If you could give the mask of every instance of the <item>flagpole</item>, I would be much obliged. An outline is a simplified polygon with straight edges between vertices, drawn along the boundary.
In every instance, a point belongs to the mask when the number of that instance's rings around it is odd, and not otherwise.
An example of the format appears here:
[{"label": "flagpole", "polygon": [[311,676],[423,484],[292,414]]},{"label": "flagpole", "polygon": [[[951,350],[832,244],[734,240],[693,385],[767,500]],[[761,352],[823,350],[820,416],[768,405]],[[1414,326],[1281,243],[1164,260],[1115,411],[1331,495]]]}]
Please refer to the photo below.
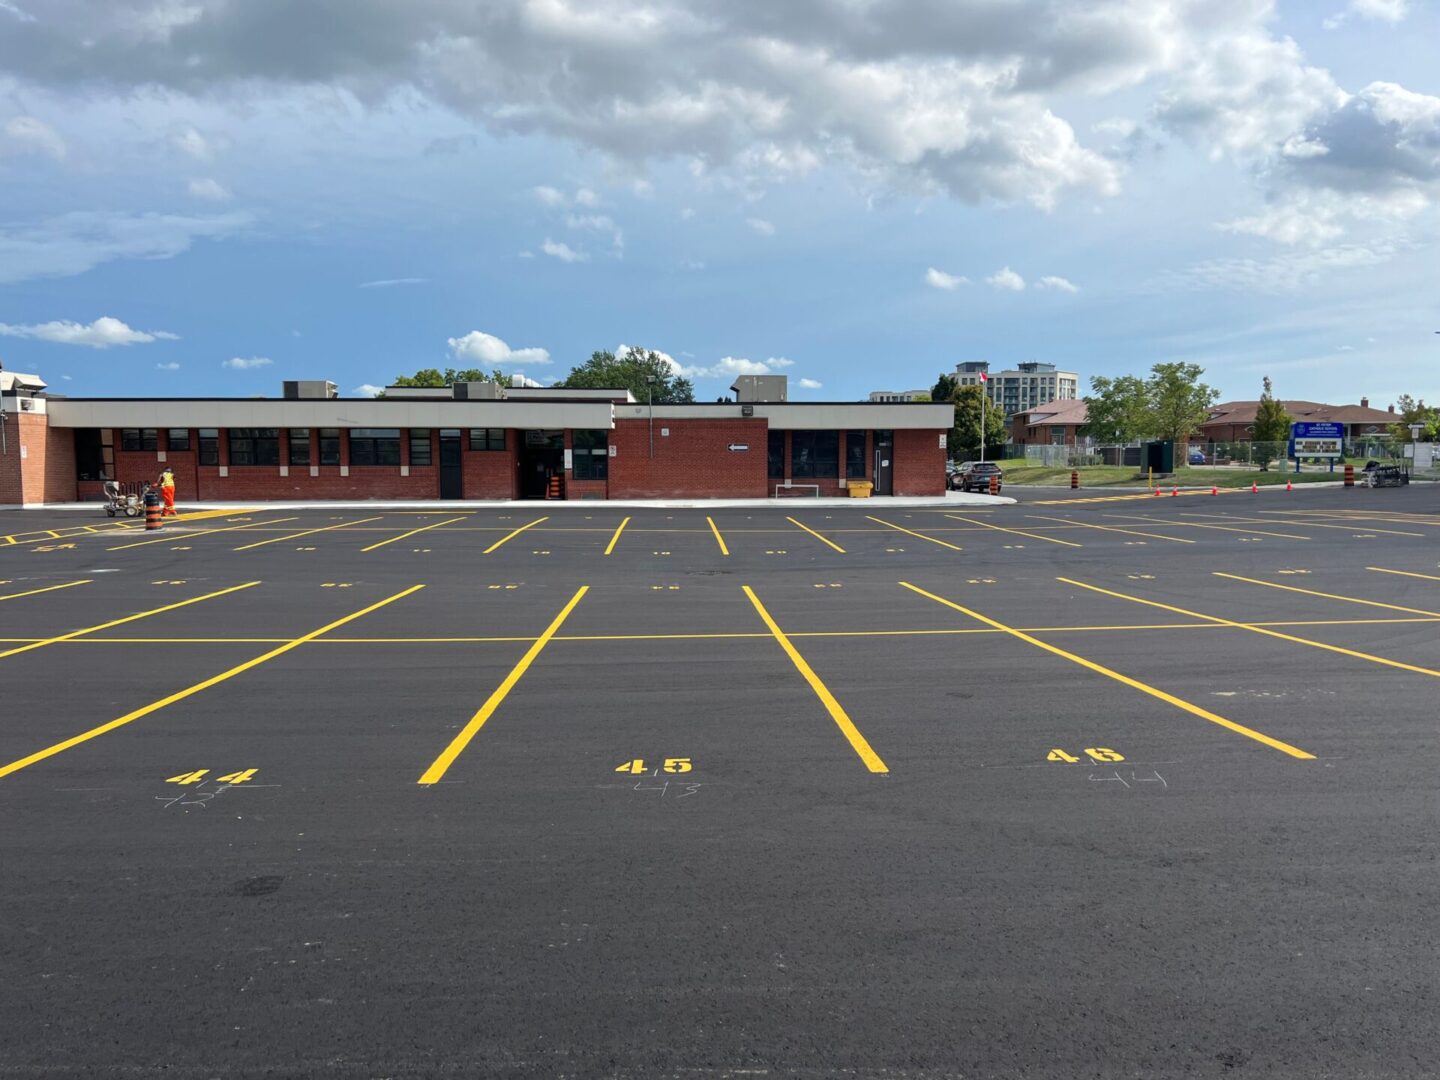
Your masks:
[{"label": "flagpole", "polygon": [[988,396],[988,380],[985,373],[981,372],[982,401],[980,435],[980,452],[979,459],[982,464],[985,460],[986,400]]}]

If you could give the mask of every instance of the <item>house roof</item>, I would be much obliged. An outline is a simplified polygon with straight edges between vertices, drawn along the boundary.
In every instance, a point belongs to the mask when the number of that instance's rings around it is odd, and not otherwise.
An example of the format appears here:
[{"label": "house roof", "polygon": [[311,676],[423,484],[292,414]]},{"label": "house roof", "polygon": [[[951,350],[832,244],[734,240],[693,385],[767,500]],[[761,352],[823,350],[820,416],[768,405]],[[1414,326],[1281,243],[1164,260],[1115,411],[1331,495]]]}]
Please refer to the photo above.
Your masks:
[{"label": "house roof", "polygon": [[1086,423],[1088,415],[1087,403],[1082,399],[1062,399],[1035,406],[1014,414],[1013,419],[1027,425],[1047,424],[1054,425],[1082,425]]},{"label": "house roof", "polygon": [[[1327,421],[1350,424],[1387,424],[1397,422],[1396,414],[1366,406],[1347,404],[1337,405],[1297,400],[1282,400],[1281,404],[1293,420],[1308,421]],[[1214,425],[1253,424],[1260,404],[1258,400],[1224,402],[1212,407],[1207,420],[1201,425],[1202,429]]]}]

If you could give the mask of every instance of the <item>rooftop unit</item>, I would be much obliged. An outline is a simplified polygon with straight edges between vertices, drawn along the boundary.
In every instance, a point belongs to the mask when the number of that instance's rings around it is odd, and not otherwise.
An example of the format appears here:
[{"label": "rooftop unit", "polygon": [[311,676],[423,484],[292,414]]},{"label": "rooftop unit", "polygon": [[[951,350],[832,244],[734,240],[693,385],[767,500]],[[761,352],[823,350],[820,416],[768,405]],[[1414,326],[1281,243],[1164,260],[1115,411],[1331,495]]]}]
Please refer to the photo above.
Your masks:
[{"label": "rooftop unit", "polygon": [[283,398],[289,400],[306,399],[306,400],[338,398],[338,388],[335,383],[327,380],[284,380],[283,385]]},{"label": "rooftop unit", "polygon": [[735,393],[737,402],[745,403],[786,402],[788,398],[788,377],[783,375],[743,375],[738,377],[730,389]]}]

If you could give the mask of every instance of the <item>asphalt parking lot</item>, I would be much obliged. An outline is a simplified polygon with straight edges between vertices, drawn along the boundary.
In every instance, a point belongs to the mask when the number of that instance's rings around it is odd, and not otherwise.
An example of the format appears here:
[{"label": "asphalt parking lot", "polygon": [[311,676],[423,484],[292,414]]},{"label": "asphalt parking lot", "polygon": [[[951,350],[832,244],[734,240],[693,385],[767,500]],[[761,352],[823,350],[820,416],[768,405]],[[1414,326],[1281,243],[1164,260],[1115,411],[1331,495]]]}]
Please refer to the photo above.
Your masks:
[{"label": "asphalt parking lot", "polygon": [[805,508],[650,510],[532,504],[480,511],[268,510],[185,519],[157,534],[70,512],[0,516],[0,934],[0,1077],[211,1076],[1434,1076],[1440,1021],[1440,880],[1435,841],[1440,661],[1440,487],[1157,497],[1014,491],[1021,503],[992,509]]}]

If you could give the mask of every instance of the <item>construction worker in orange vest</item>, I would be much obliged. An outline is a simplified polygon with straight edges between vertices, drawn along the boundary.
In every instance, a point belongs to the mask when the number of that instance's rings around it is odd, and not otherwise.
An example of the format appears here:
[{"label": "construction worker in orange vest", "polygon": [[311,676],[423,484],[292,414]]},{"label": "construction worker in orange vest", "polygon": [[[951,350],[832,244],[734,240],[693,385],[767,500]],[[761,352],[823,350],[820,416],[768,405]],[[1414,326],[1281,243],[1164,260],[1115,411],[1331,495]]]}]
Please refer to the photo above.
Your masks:
[{"label": "construction worker in orange vest", "polygon": [[164,505],[162,516],[175,516],[177,512],[175,508],[175,481],[173,470],[167,466],[161,473],[159,482]]}]

